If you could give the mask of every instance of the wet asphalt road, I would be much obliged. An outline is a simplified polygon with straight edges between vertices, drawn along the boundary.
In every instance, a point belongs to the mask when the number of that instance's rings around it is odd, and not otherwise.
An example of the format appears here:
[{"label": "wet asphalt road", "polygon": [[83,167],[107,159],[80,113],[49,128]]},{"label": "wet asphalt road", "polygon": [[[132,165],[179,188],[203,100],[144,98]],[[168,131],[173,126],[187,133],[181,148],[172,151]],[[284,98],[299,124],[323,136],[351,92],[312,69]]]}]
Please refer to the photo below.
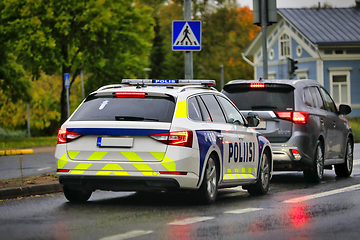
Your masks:
[{"label": "wet asphalt road", "polygon": [[321,184],[307,184],[304,180],[302,174],[293,172],[276,173],[271,182],[271,189],[267,195],[253,198],[240,188],[220,190],[217,202],[209,206],[204,206],[194,203],[191,194],[152,194],[120,193],[96,191],[86,204],[69,204],[61,193],[18,199],[0,201],[0,239],[116,239],[265,239],[359,239],[360,233],[359,223],[360,217],[360,145],[356,145],[354,156],[355,162],[353,174],[351,178],[336,178],[334,171],[326,170],[324,180]]}]

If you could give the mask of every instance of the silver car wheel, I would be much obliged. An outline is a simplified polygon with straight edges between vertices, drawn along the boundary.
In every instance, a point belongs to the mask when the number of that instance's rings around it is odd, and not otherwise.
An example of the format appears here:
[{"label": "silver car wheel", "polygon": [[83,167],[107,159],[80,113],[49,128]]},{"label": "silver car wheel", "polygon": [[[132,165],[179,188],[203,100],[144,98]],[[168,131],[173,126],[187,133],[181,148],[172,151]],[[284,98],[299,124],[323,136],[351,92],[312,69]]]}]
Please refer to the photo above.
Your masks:
[{"label": "silver car wheel", "polygon": [[206,187],[208,194],[210,198],[213,198],[217,190],[217,180],[216,165],[213,159],[211,158],[209,158],[208,163],[206,169],[206,176],[205,178],[207,182],[206,183]]},{"label": "silver car wheel", "polygon": [[319,180],[321,180],[323,178],[324,170],[324,165],[323,152],[321,147],[320,144],[318,144],[316,152],[316,164],[317,172]]},{"label": "silver car wheel", "polygon": [[348,140],[347,145],[346,159],[347,169],[350,173],[351,172],[353,167],[353,152],[352,145],[350,141],[349,142]]},{"label": "silver car wheel", "polygon": [[263,157],[261,167],[261,179],[263,188],[266,189],[268,187],[269,183],[270,173],[270,169],[269,162],[267,154],[263,154]]}]

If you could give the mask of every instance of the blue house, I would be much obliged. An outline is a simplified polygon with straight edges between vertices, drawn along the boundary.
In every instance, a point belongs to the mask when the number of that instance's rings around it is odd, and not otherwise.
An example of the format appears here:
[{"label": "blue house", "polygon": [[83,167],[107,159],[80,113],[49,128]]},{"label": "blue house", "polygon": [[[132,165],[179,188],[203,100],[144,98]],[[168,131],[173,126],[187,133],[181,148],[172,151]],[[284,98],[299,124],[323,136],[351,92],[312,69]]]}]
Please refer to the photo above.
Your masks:
[{"label": "blue house", "polygon": [[[291,58],[299,62],[295,65],[299,68],[295,72],[293,79],[312,79],[317,81],[323,85],[332,96],[337,105],[342,104],[349,104],[352,108],[352,112],[349,116],[360,116],[360,0],[356,0],[356,7],[350,8],[316,8],[308,9],[290,8],[278,9],[277,14],[278,22],[267,28],[268,79],[289,79],[287,58]],[[255,79],[261,78],[263,73],[262,40],[262,33],[260,32],[248,47],[243,54],[244,58],[248,61],[247,56],[253,56],[253,62]]]}]

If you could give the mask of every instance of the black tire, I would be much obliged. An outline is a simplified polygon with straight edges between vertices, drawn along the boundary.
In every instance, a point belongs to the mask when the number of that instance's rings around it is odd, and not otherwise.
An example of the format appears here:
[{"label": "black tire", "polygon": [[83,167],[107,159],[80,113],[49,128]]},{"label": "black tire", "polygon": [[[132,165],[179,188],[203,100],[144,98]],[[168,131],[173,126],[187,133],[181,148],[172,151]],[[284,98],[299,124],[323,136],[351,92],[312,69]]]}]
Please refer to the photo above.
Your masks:
[{"label": "black tire", "polygon": [[198,195],[200,202],[201,203],[210,204],[215,202],[217,196],[218,186],[218,178],[219,180],[218,171],[218,166],[215,159],[213,153],[209,158],[206,165],[204,175],[203,181],[198,191]]},{"label": "black tire", "polygon": [[338,177],[348,177],[351,175],[353,168],[353,145],[351,140],[349,139],[348,139],[346,147],[345,158],[345,160],[343,164],[339,164],[335,165],[335,172]]},{"label": "black tire", "polygon": [[70,189],[67,185],[63,186],[63,191],[65,196],[68,201],[73,202],[86,202],[90,197],[92,193],[92,191],[76,190]]},{"label": "black tire", "polygon": [[324,172],[324,156],[323,149],[322,145],[320,141],[317,141],[316,147],[315,150],[314,162],[312,168],[309,170],[305,170],[303,171],[305,180],[309,182],[320,183],[323,178]]},{"label": "black tire", "polygon": [[270,183],[270,160],[269,151],[265,151],[262,157],[262,160],[260,165],[259,174],[259,178],[255,184],[249,185],[244,186],[243,188],[247,190],[250,195],[264,195],[268,192]]}]

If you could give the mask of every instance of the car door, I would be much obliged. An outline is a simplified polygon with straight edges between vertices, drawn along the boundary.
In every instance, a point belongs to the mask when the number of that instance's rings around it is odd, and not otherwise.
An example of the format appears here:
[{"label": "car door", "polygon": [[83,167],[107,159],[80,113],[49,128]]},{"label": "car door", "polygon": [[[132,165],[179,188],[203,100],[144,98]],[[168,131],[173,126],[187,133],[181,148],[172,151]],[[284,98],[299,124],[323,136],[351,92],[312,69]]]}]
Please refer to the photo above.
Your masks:
[{"label": "car door", "polygon": [[337,109],[335,104],[331,97],[324,88],[320,88],[321,93],[324,99],[325,104],[327,113],[326,114],[325,125],[327,129],[328,134],[327,135],[329,147],[328,159],[339,159],[343,157],[344,146],[345,144],[345,139],[343,133],[344,123],[339,117]]},{"label": "car door", "polygon": [[227,123],[233,125],[237,136],[231,136],[234,141],[225,145],[225,152],[227,152],[227,157],[224,162],[224,169],[226,172],[224,175],[224,182],[241,181],[255,179],[257,178],[257,173],[259,158],[259,148],[257,139],[256,132],[250,129],[245,126],[245,121],[243,117],[236,107],[227,99],[222,96],[217,96],[217,98],[220,103],[222,107],[226,117]]}]

